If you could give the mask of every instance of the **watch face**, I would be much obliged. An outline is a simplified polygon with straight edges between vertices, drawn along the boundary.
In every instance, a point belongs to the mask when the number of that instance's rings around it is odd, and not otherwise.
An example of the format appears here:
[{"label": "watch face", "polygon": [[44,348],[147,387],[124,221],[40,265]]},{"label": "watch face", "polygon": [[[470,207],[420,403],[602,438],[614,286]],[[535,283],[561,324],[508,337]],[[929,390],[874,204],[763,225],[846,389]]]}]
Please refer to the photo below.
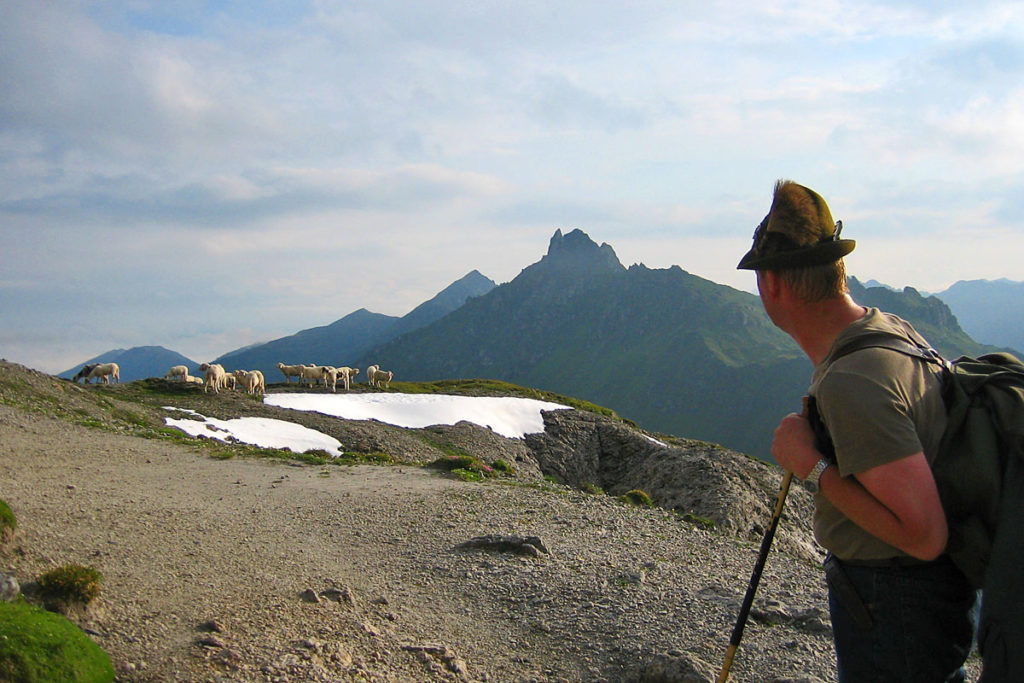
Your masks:
[{"label": "watch face", "polygon": [[816,493],[819,487],[815,481],[807,480],[803,482],[804,488],[811,493]]}]

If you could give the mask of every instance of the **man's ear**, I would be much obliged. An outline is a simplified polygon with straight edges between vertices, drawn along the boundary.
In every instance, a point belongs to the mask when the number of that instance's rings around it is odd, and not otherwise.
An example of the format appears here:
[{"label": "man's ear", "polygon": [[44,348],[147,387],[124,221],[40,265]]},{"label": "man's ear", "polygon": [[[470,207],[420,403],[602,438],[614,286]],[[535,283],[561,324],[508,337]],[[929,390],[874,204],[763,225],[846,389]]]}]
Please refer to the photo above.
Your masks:
[{"label": "man's ear", "polygon": [[781,280],[776,272],[772,271],[758,271],[758,283],[759,289],[763,296],[767,296],[772,300],[778,300],[781,288]]}]

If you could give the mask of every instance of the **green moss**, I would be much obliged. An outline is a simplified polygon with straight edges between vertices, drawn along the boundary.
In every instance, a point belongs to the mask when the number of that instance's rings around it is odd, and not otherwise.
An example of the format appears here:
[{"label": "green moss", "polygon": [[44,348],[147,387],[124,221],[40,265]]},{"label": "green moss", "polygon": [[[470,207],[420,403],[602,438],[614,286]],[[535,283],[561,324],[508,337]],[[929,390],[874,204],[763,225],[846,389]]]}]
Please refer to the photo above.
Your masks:
[{"label": "green moss", "polygon": [[13,512],[6,502],[0,499],[0,538],[3,538],[6,534],[13,533],[17,526],[16,518]]},{"label": "green moss", "polygon": [[494,461],[491,466],[495,471],[510,475],[515,473],[513,467],[503,460],[498,459]]},{"label": "green moss", "polygon": [[475,457],[468,455],[451,455],[438,458],[427,466],[432,467],[452,473],[460,479],[478,481],[486,477],[492,477],[497,475],[498,471]]},{"label": "green moss", "polygon": [[649,507],[653,506],[653,502],[649,494],[639,489],[633,489],[619,497],[619,500],[628,504],[644,507]]},{"label": "green moss", "polygon": [[483,477],[483,474],[477,471],[461,468],[456,468],[451,470],[451,474],[463,481],[482,481]]},{"label": "green moss", "polygon": [[65,681],[83,683],[106,683],[114,680],[114,670],[109,656],[73,623],[64,617],[22,602],[0,603],[0,680],[15,683],[50,683],[56,681]]},{"label": "green moss", "polygon": [[466,455],[449,455],[439,458],[432,462],[429,466],[447,471],[452,471],[456,469],[468,469],[472,467],[475,460],[472,456]]},{"label": "green moss", "polygon": [[39,586],[42,597],[46,600],[55,600],[67,603],[76,603],[87,604],[99,595],[102,577],[99,571],[93,568],[75,564],[70,564],[51,570],[39,578]]},{"label": "green moss", "polygon": [[716,527],[716,525],[714,521],[708,518],[692,514],[693,513],[687,513],[682,516],[684,520],[696,526],[708,529],[712,529]]}]

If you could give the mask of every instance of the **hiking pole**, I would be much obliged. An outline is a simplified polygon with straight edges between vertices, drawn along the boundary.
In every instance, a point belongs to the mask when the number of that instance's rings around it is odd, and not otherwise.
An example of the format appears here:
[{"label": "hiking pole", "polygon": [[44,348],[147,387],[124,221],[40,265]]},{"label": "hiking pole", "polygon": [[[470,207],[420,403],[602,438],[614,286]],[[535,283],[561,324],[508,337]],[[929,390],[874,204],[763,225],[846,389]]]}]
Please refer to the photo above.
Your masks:
[{"label": "hiking pole", "polygon": [[793,476],[792,472],[786,471],[770,523],[763,538],[758,558],[753,571],[730,641],[723,666],[717,679],[717,683],[726,683],[732,662],[741,640],[746,621],[748,617],[760,579],[782,512],[784,504],[790,485]]}]

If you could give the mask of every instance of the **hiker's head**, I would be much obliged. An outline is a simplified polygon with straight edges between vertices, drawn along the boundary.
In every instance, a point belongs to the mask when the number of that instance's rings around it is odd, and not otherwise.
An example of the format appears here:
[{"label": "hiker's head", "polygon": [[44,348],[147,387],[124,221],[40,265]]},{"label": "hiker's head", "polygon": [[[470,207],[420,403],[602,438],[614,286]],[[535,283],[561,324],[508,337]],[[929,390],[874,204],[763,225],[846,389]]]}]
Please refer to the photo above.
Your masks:
[{"label": "hiker's head", "polygon": [[776,183],[772,205],[768,213],[755,231],[753,246],[741,260],[737,269],[776,272],[802,300],[818,301],[846,294],[846,276],[843,257],[852,251],[855,245],[854,240],[840,239],[841,222],[834,222],[825,200],[813,190],[790,181],[781,180]]}]

